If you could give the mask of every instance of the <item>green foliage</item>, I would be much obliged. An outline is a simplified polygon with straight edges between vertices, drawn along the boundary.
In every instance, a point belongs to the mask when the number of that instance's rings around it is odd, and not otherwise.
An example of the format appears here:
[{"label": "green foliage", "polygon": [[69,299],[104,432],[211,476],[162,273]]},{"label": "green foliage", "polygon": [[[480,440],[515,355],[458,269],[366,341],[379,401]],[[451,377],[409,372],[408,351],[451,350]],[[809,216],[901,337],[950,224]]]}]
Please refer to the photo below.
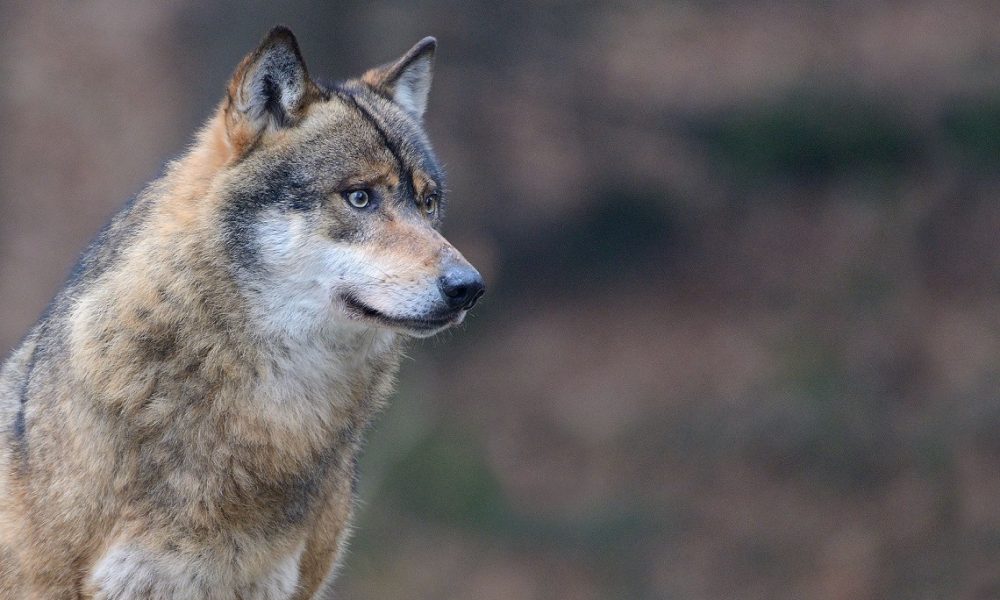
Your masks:
[{"label": "green foliage", "polygon": [[489,527],[498,523],[506,511],[501,486],[485,462],[481,450],[470,436],[455,429],[442,427],[424,438],[401,460],[392,466],[389,473],[386,492],[403,509],[422,519],[431,519],[457,525],[473,527]]},{"label": "green foliage", "polygon": [[891,106],[860,96],[828,96],[813,92],[807,95],[794,95],[769,103],[737,109],[693,126],[694,133],[723,167],[727,168],[732,176],[751,181],[772,178],[786,178],[799,181],[819,180],[850,174],[866,177],[886,177],[895,175],[918,159],[924,152],[920,137]]},{"label": "green foliage", "polygon": [[533,230],[512,232],[510,242],[503,244],[509,250],[498,269],[507,284],[502,286],[501,293],[524,293],[526,288],[543,288],[556,286],[556,291],[565,292],[574,287],[587,287],[636,274],[663,271],[671,248],[675,247],[682,233],[682,220],[668,208],[663,194],[645,194],[624,184],[617,188],[610,186],[591,203],[593,209],[553,223],[544,224]]},{"label": "green foliage", "polygon": [[986,98],[958,100],[943,113],[942,126],[948,139],[957,146],[964,157],[975,161],[980,165],[995,168],[1000,165],[1000,95]]}]

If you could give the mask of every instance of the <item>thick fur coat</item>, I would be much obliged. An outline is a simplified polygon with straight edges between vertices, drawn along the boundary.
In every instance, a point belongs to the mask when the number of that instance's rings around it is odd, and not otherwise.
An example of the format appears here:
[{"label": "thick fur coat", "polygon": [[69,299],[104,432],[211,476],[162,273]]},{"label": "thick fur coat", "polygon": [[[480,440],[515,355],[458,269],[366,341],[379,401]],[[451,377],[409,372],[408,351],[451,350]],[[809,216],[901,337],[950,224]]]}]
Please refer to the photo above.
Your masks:
[{"label": "thick fur coat", "polygon": [[400,59],[354,79],[325,87],[310,79],[291,31],[278,27],[237,67],[224,100],[186,153],[128,204],[90,246],[72,277],[0,371],[0,597],[15,599],[157,599],[266,600],[319,598],[330,583],[350,525],[360,436],[390,391],[405,336],[427,336],[460,322],[484,290],[480,276],[438,232],[444,206],[444,178],[422,129],[435,42],[427,37]]}]

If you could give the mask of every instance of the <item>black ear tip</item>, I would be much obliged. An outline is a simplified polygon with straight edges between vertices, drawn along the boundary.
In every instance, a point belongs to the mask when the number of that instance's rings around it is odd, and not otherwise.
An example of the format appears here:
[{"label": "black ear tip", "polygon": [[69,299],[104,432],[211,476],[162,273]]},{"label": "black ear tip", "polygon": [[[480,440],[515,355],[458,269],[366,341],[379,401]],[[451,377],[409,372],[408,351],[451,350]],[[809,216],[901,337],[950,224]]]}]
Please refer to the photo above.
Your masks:
[{"label": "black ear tip", "polygon": [[437,39],[432,36],[426,36],[415,45],[412,53],[416,56],[428,53],[432,53],[436,50],[437,44]]},{"label": "black ear tip", "polygon": [[268,32],[262,45],[285,44],[293,46],[297,46],[296,38],[291,29],[283,25],[277,25]]},{"label": "black ear tip", "polygon": [[281,25],[277,25],[270,30],[264,40],[260,43],[256,52],[258,56],[274,51],[283,52],[290,52],[298,62],[303,63],[303,58],[295,36],[287,26]]}]

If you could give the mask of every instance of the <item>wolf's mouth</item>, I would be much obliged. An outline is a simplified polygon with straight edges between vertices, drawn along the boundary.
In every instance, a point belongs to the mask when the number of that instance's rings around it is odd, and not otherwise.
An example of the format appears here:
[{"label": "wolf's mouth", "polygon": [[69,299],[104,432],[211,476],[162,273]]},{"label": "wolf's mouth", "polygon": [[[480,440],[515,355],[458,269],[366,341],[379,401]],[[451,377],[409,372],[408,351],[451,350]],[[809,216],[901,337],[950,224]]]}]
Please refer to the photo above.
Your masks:
[{"label": "wolf's mouth", "polygon": [[340,297],[352,316],[359,317],[376,322],[384,326],[394,328],[400,328],[416,332],[427,333],[443,328],[456,322],[461,314],[461,311],[444,316],[440,316],[417,318],[405,318],[390,316],[363,303],[351,294],[345,294]]}]

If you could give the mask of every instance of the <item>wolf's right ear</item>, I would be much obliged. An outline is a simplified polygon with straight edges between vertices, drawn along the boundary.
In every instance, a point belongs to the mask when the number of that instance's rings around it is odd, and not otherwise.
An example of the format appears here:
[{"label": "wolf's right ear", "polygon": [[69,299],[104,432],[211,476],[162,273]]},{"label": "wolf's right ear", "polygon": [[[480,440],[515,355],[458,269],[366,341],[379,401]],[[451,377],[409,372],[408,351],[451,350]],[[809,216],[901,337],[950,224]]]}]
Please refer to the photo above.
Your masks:
[{"label": "wolf's right ear", "polygon": [[256,50],[245,57],[237,68],[228,86],[225,107],[225,121],[228,139],[237,154],[242,154],[266,132],[294,126],[304,113],[307,105],[322,95],[320,90],[310,79],[296,40],[292,32],[284,26],[277,26],[271,30]]},{"label": "wolf's right ear", "polygon": [[420,122],[426,109],[432,78],[433,59],[437,43],[434,37],[425,37],[414,46],[402,57],[395,62],[371,69],[362,76],[362,80],[383,96],[393,101]]}]

